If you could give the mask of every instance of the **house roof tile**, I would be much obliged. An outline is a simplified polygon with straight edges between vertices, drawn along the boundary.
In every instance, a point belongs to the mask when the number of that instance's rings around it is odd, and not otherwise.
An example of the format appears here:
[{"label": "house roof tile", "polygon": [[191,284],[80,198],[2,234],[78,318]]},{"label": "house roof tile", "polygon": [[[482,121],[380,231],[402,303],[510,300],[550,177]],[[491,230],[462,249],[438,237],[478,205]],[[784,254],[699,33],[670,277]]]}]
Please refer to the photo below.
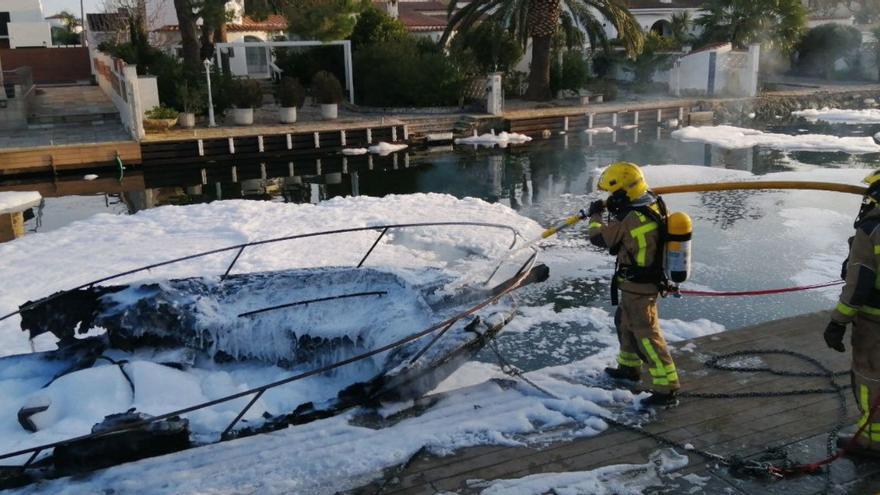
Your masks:
[{"label": "house roof tile", "polygon": [[[266,19],[261,21],[255,20],[247,16],[244,16],[241,23],[229,23],[225,26],[228,32],[246,32],[255,31],[260,32],[264,31],[269,32],[286,31],[288,26],[286,19],[281,15],[270,15]],[[179,31],[179,25],[166,25],[155,30],[161,32],[174,32]]]}]

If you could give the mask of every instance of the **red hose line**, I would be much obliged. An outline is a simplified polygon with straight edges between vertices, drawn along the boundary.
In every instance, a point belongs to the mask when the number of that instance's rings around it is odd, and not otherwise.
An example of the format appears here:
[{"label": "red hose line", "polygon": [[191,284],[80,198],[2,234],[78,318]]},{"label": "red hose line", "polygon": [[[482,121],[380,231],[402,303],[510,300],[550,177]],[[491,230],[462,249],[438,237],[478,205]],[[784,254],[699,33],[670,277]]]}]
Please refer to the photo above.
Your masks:
[{"label": "red hose line", "polygon": [[821,284],[817,284],[776,289],[757,290],[747,291],[718,291],[680,290],[679,293],[683,295],[707,297],[725,297],[770,295],[811,290],[842,285],[844,281],[834,281]]},{"label": "red hose line", "polygon": [[880,394],[874,400],[865,421],[851,438],[848,443],[831,456],[818,461],[806,464],[793,466],[788,468],[781,468],[770,466],[769,471],[773,474],[783,476],[790,475],[814,473],[824,466],[830,464],[844,456],[856,446],[859,436],[871,425],[880,406]]}]

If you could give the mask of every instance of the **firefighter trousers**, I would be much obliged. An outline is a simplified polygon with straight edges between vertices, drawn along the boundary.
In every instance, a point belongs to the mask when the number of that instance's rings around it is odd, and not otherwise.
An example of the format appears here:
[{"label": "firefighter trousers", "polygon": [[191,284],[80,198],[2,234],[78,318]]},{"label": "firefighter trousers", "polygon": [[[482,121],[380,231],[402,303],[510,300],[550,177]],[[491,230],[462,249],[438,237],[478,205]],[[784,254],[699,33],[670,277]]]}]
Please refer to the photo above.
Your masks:
[{"label": "firefighter trousers", "polygon": [[657,305],[657,295],[643,295],[621,290],[621,296],[615,319],[620,349],[617,362],[621,366],[641,369],[643,364],[647,365],[651,378],[651,391],[667,393],[680,389],[676,368],[659,325]]},{"label": "firefighter trousers", "polygon": [[[853,323],[851,339],[852,351],[852,374],[853,390],[858,408],[861,414],[858,424],[859,428],[867,422],[870,410],[880,391],[880,320],[859,314]],[[880,451],[880,410],[878,410],[858,440],[859,444],[864,447]]]}]

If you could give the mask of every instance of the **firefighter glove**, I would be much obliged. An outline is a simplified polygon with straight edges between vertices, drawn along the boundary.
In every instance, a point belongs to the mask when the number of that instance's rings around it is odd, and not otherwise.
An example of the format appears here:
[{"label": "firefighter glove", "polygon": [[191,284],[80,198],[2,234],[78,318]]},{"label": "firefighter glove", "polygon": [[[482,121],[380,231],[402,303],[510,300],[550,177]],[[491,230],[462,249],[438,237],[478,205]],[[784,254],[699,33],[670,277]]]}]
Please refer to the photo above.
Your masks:
[{"label": "firefighter glove", "polygon": [[843,338],[846,331],[846,326],[837,322],[831,321],[826,328],[823,335],[825,341],[828,347],[839,352],[845,352],[845,347],[843,343]]},{"label": "firefighter glove", "polygon": [[602,214],[605,210],[605,204],[603,200],[598,200],[592,202],[589,207],[587,214],[589,216],[596,214]]}]

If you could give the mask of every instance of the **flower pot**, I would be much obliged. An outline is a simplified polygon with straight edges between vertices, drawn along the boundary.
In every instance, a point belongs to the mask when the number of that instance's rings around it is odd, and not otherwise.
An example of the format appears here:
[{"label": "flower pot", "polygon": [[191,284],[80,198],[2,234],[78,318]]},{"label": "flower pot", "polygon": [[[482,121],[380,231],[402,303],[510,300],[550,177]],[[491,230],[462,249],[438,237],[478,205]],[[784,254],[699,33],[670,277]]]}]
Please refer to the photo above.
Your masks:
[{"label": "flower pot", "polygon": [[334,103],[335,104],[321,104],[321,115],[323,119],[329,120],[336,119],[338,114],[338,105]]},{"label": "flower pot", "polygon": [[252,125],[254,118],[253,108],[234,108],[233,113],[234,123],[237,125]]},{"label": "flower pot", "polygon": [[280,122],[288,124],[296,122],[297,116],[297,107],[280,107],[279,110],[279,114]]},{"label": "flower pot", "polygon": [[195,127],[195,122],[196,122],[194,113],[180,113],[178,120],[178,125],[183,128],[187,128],[187,129]]},{"label": "flower pot", "polygon": [[144,118],[143,123],[144,129],[150,131],[158,131],[162,132],[168,130],[176,124],[178,119],[154,119]]}]

